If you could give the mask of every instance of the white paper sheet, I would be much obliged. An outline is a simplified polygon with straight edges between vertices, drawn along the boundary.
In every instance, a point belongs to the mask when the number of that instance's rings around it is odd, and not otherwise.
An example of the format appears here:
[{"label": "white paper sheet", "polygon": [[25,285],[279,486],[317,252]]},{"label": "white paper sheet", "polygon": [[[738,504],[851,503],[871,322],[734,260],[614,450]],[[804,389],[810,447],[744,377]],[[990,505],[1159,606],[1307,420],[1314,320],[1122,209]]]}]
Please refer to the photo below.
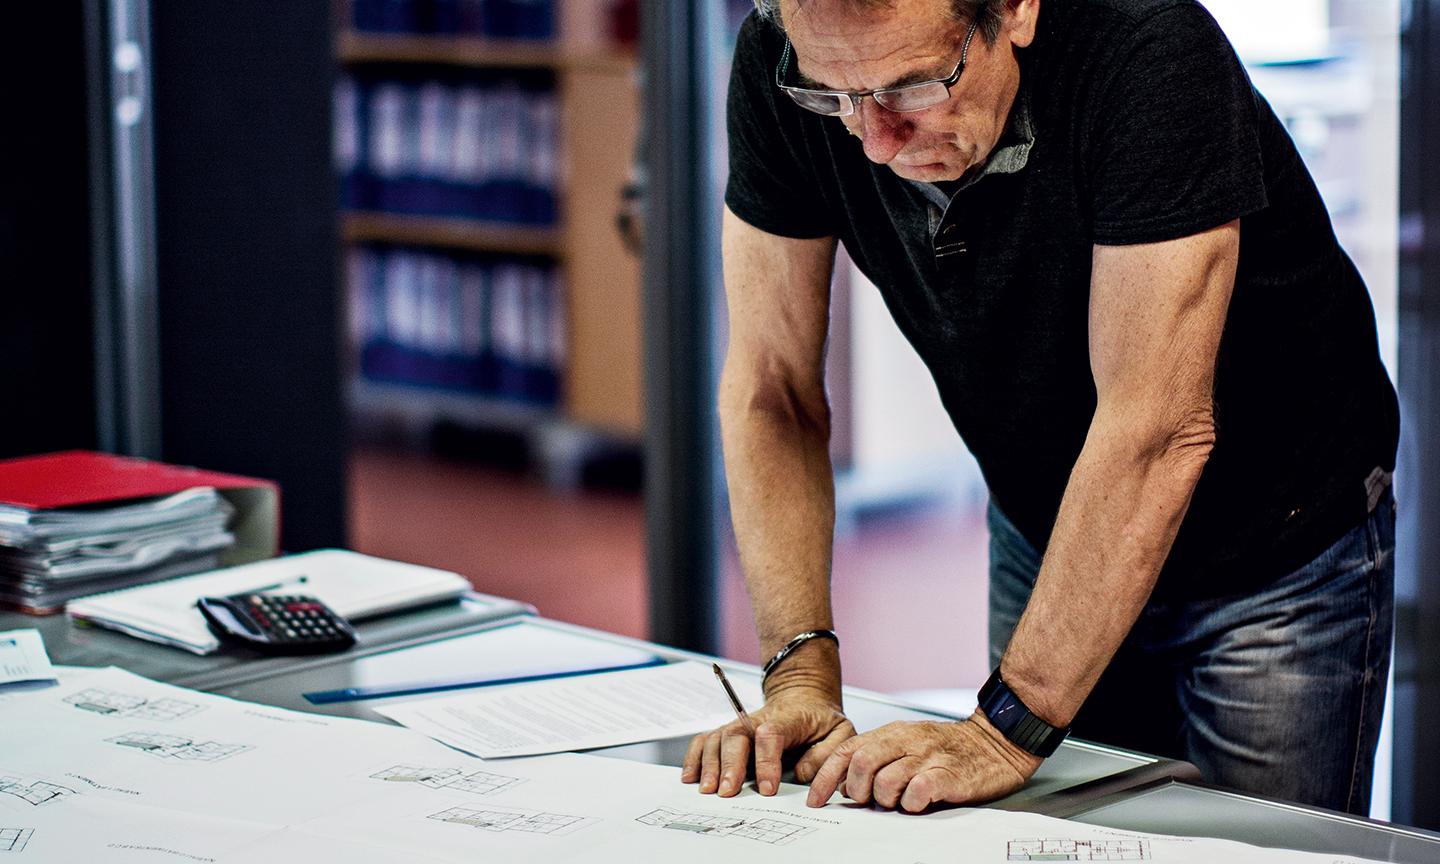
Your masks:
[{"label": "white paper sheet", "polygon": [[[465,692],[455,696],[377,706],[376,710],[399,723],[484,759],[535,755],[619,745],[699,733],[735,719],[734,711],[710,667],[693,661],[662,666],[572,678],[562,678]],[[763,701],[759,686],[746,678],[731,682],[743,704],[758,707]]]},{"label": "white paper sheet", "polygon": [[0,632],[0,685],[17,682],[50,681],[56,678],[41,635],[37,629],[26,629]]},{"label": "white paper sheet", "polygon": [[316,596],[342,616],[354,619],[457,597],[470,588],[468,582],[457,574],[343,550],[327,549],[259,561],[154,584],[82,598],[67,605],[67,615],[134,636],[201,654],[213,653],[220,645],[195,605],[199,598],[247,592],[298,593]]},{"label": "white paper sheet", "polygon": [[992,862],[1052,860],[1151,860],[1165,864],[1280,864],[1355,864],[1355,859],[1259,849],[1238,843],[1139,834],[1002,811],[959,809],[916,817],[833,803],[819,810],[805,807],[805,788],[791,785],[769,799],[748,789],[732,800],[702,795],[678,782],[677,769],[574,754],[494,761],[474,759],[403,728],[273,709],[160,684],[110,668],[0,701],[0,853],[20,851],[28,864],[203,861],[221,864],[310,864],[317,861],[380,862],[589,862],[682,861],[686,864],[830,862]]}]

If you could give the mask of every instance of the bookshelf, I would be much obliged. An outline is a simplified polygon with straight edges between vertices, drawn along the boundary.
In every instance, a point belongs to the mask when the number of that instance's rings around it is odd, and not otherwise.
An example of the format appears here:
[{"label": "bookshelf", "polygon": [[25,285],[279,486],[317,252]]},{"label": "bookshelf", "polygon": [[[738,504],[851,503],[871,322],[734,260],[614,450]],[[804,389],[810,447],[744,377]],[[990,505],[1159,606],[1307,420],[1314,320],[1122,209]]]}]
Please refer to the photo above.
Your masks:
[{"label": "bookshelf", "polygon": [[635,56],[621,49],[591,48],[568,48],[556,43],[536,40],[501,39],[458,35],[365,33],[344,27],[337,37],[337,55],[341,64],[383,63],[409,63],[446,65],[471,68],[548,69],[560,71],[590,70],[629,73],[635,65]]},{"label": "bookshelf", "polygon": [[[554,0],[557,35],[547,39],[513,39],[455,33],[370,32],[354,28],[348,5],[341,3],[335,41],[336,61],[344,75],[367,81],[422,81],[428,76],[462,87],[468,76],[505,81],[507,74],[551,88],[557,108],[558,143],[553,218],[483,218],[473,213],[429,213],[374,201],[350,202],[342,209],[340,239],[347,254],[356,249],[402,249],[439,256],[481,256],[494,261],[510,256],[553,267],[561,278],[564,358],[556,372],[560,383],[558,402],[548,405],[511,394],[448,389],[423,383],[370,380],[362,369],[359,350],[352,359],[351,406],[358,418],[399,419],[412,425],[442,420],[531,433],[542,440],[591,432],[605,444],[641,441],[643,419],[639,261],[626,249],[614,225],[638,127],[638,95],[633,54],[603,37],[607,4],[584,0]],[[374,304],[350,288],[350,304]]]}]

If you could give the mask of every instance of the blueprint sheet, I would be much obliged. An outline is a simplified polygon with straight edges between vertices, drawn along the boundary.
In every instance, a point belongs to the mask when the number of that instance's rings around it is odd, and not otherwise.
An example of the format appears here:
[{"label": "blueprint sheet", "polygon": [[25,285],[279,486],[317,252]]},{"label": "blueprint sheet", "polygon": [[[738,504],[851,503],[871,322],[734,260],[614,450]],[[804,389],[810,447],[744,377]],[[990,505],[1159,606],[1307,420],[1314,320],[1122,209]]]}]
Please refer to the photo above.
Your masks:
[{"label": "blueprint sheet", "polygon": [[833,803],[820,810],[804,807],[804,787],[788,786],[772,799],[747,791],[732,800],[705,796],[679,783],[677,769],[574,754],[500,760],[475,759],[404,728],[307,714],[234,701],[153,682],[116,669],[62,675],[60,685],[0,700],[0,862],[266,862],[344,861],[353,864],[501,861],[590,862],[683,861],[687,864],[812,861],[903,862],[1118,861],[1351,864],[1355,859],[1275,851],[1223,841],[1175,838],[1110,830],[1028,814],[962,808],[916,817]]}]

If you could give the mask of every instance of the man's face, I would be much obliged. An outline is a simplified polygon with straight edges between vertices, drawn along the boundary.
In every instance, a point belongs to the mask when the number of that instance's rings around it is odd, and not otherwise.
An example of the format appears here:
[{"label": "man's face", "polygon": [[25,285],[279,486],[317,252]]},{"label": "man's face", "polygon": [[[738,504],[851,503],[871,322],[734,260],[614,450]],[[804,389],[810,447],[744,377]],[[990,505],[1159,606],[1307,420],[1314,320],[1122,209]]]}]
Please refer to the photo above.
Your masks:
[{"label": "man's face", "polygon": [[[869,8],[849,0],[783,0],[781,16],[794,49],[801,86],[848,91],[866,91],[948,76],[959,61],[968,25],[955,21],[950,12],[950,0],[896,0],[891,7]],[[1014,52],[1017,34],[1009,18],[997,42],[991,46],[978,32],[971,42],[966,68],[945,102],[916,112],[893,113],[866,97],[853,114],[838,120],[860,139],[867,157],[907,179],[931,182],[956,179],[988,157],[1004,129],[1019,82],[1019,67]]]}]

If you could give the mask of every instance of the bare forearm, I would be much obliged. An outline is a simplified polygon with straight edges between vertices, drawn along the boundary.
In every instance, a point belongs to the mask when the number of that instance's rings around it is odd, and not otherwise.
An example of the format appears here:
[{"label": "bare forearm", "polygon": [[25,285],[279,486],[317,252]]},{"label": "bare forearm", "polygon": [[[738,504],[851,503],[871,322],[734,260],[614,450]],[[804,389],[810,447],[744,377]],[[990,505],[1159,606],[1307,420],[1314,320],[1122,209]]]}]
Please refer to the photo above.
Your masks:
[{"label": "bare forearm", "polygon": [[[833,627],[829,585],[834,518],[834,486],[828,448],[829,428],[828,408],[820,391],[808,399],[786,389],[760,383],[729,367],[721,381],[720,408],[723,444],[733,524],[757,626],[762,656],[769,656],[801,630]],[[838,693],[839,663],[833,644],[820,639],[793,654],[766,684],[774,686],[809,685]]]},{"label": "bare forearm", "polygon": [[1136,438],[1132,420],[1118,413],[1108,418],[1099,414],[1072,473],[1034,591],[1002,661],[1002,674],[1038,715],[1059,726],[1069,723],[1135,622],[1150,595],[1183,518],[1213,442],[1213,429],[1203,413],[1170,435]]}]

